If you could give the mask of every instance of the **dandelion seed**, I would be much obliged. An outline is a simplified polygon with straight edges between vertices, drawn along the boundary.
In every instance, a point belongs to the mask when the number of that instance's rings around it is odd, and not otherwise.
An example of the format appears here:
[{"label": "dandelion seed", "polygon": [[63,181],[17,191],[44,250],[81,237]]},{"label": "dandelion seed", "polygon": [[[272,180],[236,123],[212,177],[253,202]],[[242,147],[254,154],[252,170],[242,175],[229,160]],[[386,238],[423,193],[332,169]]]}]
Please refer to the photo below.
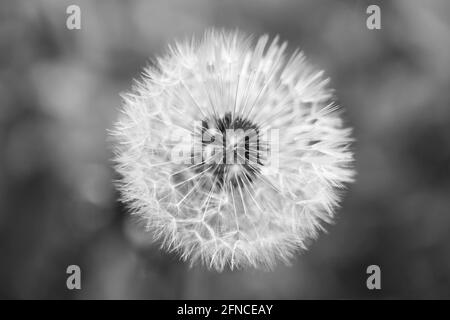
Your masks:
[{"label": "dandelion seed", "polygon": [[142,80],[136,84],[131,93],[124,95],[123,111],[112,133],[116,139],[116,168],[121,177],[118,187],[125,202],[132,212],[145,220],[148,228],[166,249],[179,252],[182,259],[195,263],[200,260],[208,267],[221,271],[226,267],[235,268],[250,267],[270,269],[280,260],[288,264],[297,250],[306,248],[309,240],[316,238],[324,223],[331,223],[339,198],[340,190],[353,179],[350,129],[344,127],[323,74],[313,69],[307,62],[303,54],[297,51],[288,58],[285,53],[287,44],[263,35],[253,46],[251,39],[240,33],[210,30],[198,41],[176,42],[165,56],[157,59],[154,66],[146,68]]}]

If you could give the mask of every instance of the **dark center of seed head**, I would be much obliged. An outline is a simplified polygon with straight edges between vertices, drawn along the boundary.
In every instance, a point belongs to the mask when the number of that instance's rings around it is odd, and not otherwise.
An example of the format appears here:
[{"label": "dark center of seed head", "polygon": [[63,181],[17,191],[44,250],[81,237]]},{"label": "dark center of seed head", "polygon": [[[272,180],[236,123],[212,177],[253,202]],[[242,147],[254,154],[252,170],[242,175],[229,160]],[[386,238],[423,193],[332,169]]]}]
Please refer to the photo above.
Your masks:
[{"label": "dark center of seed head", "polygon": [[260,134],[259,127],[249,120],[236,115],[234,116],[229,112],[223,116],[211,119],[203,119],[201,125],[201,162],[196,168],[196,172],[205,172],[210,174],[217,187],[222,188],[227,184],[231,184],[235,187],[241,187],[246,184],[251,183],[259,172],[262,165],[262,152],[260,142]]}]

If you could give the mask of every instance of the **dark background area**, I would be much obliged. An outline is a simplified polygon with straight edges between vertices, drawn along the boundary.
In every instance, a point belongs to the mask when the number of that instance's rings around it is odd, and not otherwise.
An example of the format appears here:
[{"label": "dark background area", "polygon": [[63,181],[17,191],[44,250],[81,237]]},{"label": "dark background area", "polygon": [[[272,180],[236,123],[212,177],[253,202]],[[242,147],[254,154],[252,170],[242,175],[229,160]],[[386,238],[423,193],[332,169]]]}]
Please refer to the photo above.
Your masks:
[{"label": "dark background area", "polygon": [[[450,298],[450,2],[410,0],[382,1],[273,0],[73,1],[22,1],[0,1],[0,298],[126,299],[131,298],[272,298],[277,299],[328,298]],[[280,265],[272,272],[251,270],[217,273],[198,266],[190,268],[175,255],[163,252],[118,202],[112,181],[116,177],[111,165],[111,145],[107,136],[121,105],[120,93],[129,89],[151,57],[164,53],[167,44],[193,34],[201,35],[205,29],[212,26],[239,29],[247,33],[278,35],[289,42],[291,52],[298,45],[313,63],[325,69],[344,109],[346,121],[354,128],[357,181],[350,186],[338,212],[336,223],[289,266]],[[80,265],[82,272],[82,290],[69,291],[66,287],[66,267],[71,264]],[[372,264],[381,266],[382,290],[372,292],[366,288],[366,267]],[[66,7],[71,4],[80,5],[82,14],[82,30],[66,29]],[[370,3],[381,6],[382,30],[366,29],[366,8]]]}]

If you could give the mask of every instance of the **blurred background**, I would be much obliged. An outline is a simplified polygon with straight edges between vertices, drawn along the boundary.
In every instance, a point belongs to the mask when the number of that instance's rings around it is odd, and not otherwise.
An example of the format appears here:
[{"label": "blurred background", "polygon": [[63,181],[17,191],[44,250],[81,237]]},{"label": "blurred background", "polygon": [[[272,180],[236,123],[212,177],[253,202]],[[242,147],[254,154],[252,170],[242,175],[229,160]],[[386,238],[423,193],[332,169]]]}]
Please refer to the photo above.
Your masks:
[{"label": "blurred background", "polygon": [[[403,298],[450,298],[450,1],[398,0],[394,1],[262,0],[83,1],[69,0],[55,1],[0,1],[0,298],[123,299],[247,298],[291,299],[336,298],[392,299]],[[240,29],[246,33],[279,35],[290,43],[291,50],[299,46],[313,63],[326,70],[345,110],[345,120],[354,128],[357,175],[357,183],[350,185],[334,224],[288,267],[280,265],[272,272],[251,270],[217,273],[198,266],[190,268],[175,255],[162,252],[119,202],[111,180],[117,177],[111,167],[111,147],[106,132],[114,122],[121,104],[120,93],[129,89],[151,57],[164,53],[167,43],[195,34],[199,35],[210,26]],[[80,265],[82,272],[82,289],[70,291],[66,289],[66,267],[72,264]],[[366,267],[372,264],[381,266],[381,291],[371,291],[366,288]],[[381,6],[381,30],[367,30],[366,9],[371,3]],[[66,9],[71,3],[81,7],[81,30],[68,30]]]}]

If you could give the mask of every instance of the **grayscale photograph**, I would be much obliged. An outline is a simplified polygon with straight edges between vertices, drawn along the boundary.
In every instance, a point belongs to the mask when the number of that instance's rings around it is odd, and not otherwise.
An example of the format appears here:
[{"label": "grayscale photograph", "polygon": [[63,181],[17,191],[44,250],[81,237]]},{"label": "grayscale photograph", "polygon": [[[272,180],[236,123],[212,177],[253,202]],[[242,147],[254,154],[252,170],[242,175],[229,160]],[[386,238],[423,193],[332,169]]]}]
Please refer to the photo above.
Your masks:
[{"label": "grayscale photograph", "polygon": [[0,300],[168,300],[174,303],[153,305],[175,319],[247,316],[251,318],[270,317],[299,305],[280,304],[282,300],[450,300],[450,2],[445,0],[363,0],[97,0],[1,0],[0,9]]}]

